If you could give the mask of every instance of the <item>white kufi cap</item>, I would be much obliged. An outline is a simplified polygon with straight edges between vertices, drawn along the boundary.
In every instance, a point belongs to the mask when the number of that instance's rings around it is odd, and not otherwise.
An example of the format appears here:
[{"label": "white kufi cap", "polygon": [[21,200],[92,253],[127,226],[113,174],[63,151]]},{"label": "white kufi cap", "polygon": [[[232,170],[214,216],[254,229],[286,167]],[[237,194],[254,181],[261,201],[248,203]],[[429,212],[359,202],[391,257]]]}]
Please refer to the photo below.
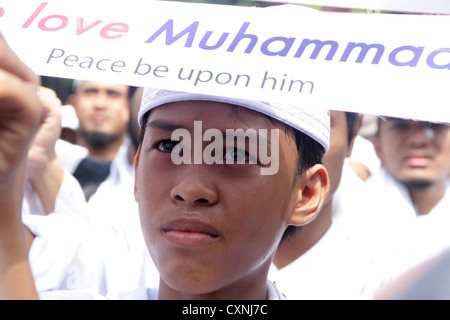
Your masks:
[{"label": "white kufi cap", "polygon": [[323,108],[315,108],[277,103],[270,103],[258,101],[219,96],[165,90],[161,89],[146,88],[143,93],[141,107],[138,116],[138,123],[142,127],[142,118],[148,111],[154,108],[168,103],[186,101],[211,101],[225,103],[243,107],[259,112],[278,120],[307,135],[322,145],[327,153],[329,146],[329,142],[330,120],[329,111]]}]

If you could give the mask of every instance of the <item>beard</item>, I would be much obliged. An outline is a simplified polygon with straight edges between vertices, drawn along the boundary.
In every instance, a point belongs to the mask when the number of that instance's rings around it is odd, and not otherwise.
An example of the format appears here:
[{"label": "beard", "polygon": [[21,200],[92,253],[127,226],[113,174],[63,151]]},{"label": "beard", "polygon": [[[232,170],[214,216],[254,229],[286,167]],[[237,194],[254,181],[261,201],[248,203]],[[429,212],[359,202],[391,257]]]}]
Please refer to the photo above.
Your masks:
[{"label": "beard", "polygon": [[429,180],[417,180],[412,179],[408,180],[404,180],[400,182],[409,190],[414,190],[412,191],[418,190],[422,190],[426,189],[432,185],[433,183],[433,181]]},{"label": "beard", "polygon": [[111,143],[117,141],[120,137],[116,135],[113,135],[98,131],[89,131],[81,130],[80,133],[89,145],[93,146],[92,147],[100,149],[105,147]]}]

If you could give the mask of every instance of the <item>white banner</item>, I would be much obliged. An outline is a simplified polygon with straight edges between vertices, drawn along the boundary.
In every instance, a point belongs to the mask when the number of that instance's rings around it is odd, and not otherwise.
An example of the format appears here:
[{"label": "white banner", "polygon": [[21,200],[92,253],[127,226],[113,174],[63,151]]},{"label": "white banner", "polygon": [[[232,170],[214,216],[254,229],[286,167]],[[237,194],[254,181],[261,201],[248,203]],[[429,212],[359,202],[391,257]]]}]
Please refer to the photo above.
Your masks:
[{"label": "white banner", "polygon": [[266,2],[293,3],[307,5],[321,6],[342,8],[351,9],[358,9],[382,11],[402,12],[411,13],[442,14],[450,14],[450,1],[446,0],[256,0],[259,1]]},{"label": "white banner", "polygon": [[46,0],[0,0],[0,29],[18,55],[40,75],[116,82],[138,86],[148,86],[261,100],[272,100],[342,110],[436,121],[450,122],[448,93],[450,89],[450,41],[445,31],[450,29],[450,16],[336,13],[322,12],[298,6],[284,6],[265,8],[138,0],[119,1],[115,0]]}]

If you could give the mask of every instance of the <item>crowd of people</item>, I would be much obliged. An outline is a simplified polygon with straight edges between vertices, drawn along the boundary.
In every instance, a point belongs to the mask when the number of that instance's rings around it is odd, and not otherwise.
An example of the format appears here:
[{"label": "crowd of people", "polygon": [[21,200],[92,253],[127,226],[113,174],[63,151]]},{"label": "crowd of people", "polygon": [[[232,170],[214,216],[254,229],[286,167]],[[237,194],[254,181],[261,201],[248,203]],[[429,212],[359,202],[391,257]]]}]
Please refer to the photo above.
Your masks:
[{"label": "crowd of people", "polygon": [[[448,123],[434,123],[381,116],[377,117],[335,110],[319,110],[287,105],[82,80],[74,80],[73,92],[63,104],[53,90],[40,86],[38,77],[22,63],[1,36],[0,41],[0,245],[0,298],[92,299],[376,299],[408,297],[413,284],[447,253],[450,244],[447,229],[450,224],[450,127]],[[248,162],[253,156],[247,142],[245,150],[238,150],[233,142],[224,140],[222,158],[237,162],[242,156],[245,163],[212,163],[175,164],[170,156],[175,152],[196,152],[199,148],[173,138],[173,131],[182,129],[193,134],[196,121],[201,121],[203,133],[236,129],[275,130],[279,135],[264,138],[277,145],[279,168],[274,175],[262,175],[259,169],[268,164]],[[439,298],[431,287],[429,293],[422,298]],[[367,125],[375,126],[373,132],[361,134]],[[204,142],[199,151],[203,155],[209,146]]]}]

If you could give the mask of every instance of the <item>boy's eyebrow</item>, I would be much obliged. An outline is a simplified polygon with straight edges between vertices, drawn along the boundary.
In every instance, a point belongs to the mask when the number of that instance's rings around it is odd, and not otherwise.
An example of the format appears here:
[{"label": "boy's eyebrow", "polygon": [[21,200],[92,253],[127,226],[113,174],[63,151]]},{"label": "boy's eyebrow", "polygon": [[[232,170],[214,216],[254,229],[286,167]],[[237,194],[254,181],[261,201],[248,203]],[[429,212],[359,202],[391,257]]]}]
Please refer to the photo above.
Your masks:
[{"label": "boy's eyebrow", "polygon": [[[187,128],[181,125],[168,122],[164,120],[154,120],[147,123],[147,128],[159,129],[164,130],[170,132],[172,132],[178,129],[184,129],[188,130]],[[271,145],[271,141],[262,135],[259,134],[254,128],[258,141],[262,141],[268,144],[269,145]],[[235,131],[232,135],[237,138],[245,138],[245,133],[243,134],[239,131],[236,133]],[[225,130],[221,130],[223,136],[226,138],[226,128]],[[237,130],[235,129],[229,129],[232,130]]]},{"label": "boy's eyebrow", "polygon": [[154,120],[147,123],[147,128],[153,128],[160,129],[171,132],[181,128],[183,129],[187,129],[186,128],[180,125],[175,124],[162,120]]},{"label": "boy's eyebrow", "polygon": [[[255,129],[249,129],[254,130],[257,140],[257,141],[271,145],[271,141],[266,137],[258,133],[259,132]],[[244,133],[240,132],[242,131],[238,131],[231,134],[234,137],[238,139],[245,139],[247,136],[244,131]],[[222,134],[226,137],[225,138],[227,137],[227,133],[226,132]],[[230,130],[234,130],[236,129],[232,129]],[[268,130],[270,130],[269,128]]]}]

